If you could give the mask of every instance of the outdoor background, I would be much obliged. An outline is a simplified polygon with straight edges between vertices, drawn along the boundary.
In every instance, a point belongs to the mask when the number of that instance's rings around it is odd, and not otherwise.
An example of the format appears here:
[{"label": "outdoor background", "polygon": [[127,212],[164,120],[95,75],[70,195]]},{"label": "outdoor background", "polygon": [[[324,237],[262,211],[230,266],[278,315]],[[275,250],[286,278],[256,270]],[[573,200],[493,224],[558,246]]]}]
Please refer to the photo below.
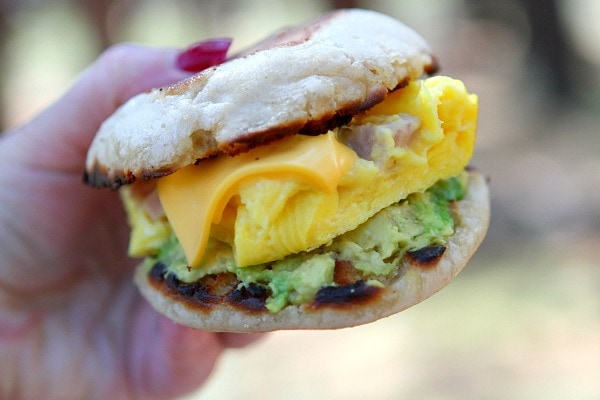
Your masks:
[{"label": "outdoor background", "polygon": [[232,351],[222,358],[209,382],[190,399],[440,399],[600,399],[600,40],[600,1],[592,0],[512,0],[280,1],[107,0],[0,1],[0,43],[1,123],[5,129],[26,120],[66,90],[75,77],[107,46],[114,42],[131,41],[150,45],[184,47],[200,39],[217,36],[234,37],[234,52],[282,25],[300,22],[335,6],[352,5],[384,11],[418,30],[431,44],[441,63],[442,73],[461,79],[480,99],[480,127],[474,164],[491,179],[492,221],[485,243],[469,265],[447,288],[425,302],[395,316],[362,327],[328,332],[276,332],[248,349]]}]

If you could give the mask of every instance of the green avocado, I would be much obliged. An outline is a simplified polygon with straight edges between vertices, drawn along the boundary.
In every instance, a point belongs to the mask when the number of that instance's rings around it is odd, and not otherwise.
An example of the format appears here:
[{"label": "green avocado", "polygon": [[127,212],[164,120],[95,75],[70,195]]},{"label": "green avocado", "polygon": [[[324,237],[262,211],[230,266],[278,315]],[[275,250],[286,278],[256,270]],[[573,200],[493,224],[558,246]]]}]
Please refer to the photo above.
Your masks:
[{"label": "green avocado", "polygon": [[268,289],[269,296],[266,302],[267,309],[271,312],[276,312],[290,304],[298,305],[311,302],[321,288],[334,285],[334,268],[337,260],[349,261],[360,274],[371,281],[384,278],[395,270],[407,251],[413,251],[436,245],[446,245],[446,239],[454,233],[454,223],[450,207],[451,202],[461,200],[465,193],[468,177],[467,172],[455,177],[440,181],[422,193],[413,193],[406,199],[384,209],[354,230],[336,238],[330,243],[316,250],[291,255],[282,260],[254,266],[242,267],[235,265],[232,250],[228,245],[211,238],[205,256],[200,265],[191,268],[187,265],[183,251],[173,234],[156,255],[146,260],[148,270],[159,261],[167,267],[165,274],[173,274],[182,282],[191,283],[207,275],[227,272],[235,274],[241,285],[258,284]]}]

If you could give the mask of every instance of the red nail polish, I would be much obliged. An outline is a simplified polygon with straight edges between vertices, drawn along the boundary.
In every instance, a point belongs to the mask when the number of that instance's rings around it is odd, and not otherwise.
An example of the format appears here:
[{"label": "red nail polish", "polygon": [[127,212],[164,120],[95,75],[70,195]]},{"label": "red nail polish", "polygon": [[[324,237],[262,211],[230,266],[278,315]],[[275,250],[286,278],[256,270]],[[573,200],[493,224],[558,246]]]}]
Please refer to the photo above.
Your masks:
[{"label": "red nail polish", "polygon": [[213,38],[196,43],[189,47],[178,55],[176,61],[176,65],[179,69],[190,72],[198,72],[215,65],[223,63],[226,59],[227,52],[233,39],[225,38]]}]

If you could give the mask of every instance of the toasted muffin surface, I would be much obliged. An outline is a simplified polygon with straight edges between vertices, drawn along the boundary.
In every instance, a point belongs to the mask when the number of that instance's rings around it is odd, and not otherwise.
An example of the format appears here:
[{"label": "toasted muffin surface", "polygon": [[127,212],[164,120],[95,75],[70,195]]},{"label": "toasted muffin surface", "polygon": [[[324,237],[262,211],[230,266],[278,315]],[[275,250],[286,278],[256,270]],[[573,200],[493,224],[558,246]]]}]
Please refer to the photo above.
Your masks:
[{"label": "toasted muffin surface", "polygon": [[102,125],[89,150],[86,165],[86,181],[93,186],[117,187],[135,180],[156,178],[215,155],[235,155],[254,147],[297,133],[318,134],[345,123],[353,116],[382,101],[389,92],[435,69],[435,61],[427,44],[419,35],[401,23],[385,15],[365,10],[338,10],[298,27],[280,32],[219,66],[213,67],[169,87],[156,89],[132,98]]}]

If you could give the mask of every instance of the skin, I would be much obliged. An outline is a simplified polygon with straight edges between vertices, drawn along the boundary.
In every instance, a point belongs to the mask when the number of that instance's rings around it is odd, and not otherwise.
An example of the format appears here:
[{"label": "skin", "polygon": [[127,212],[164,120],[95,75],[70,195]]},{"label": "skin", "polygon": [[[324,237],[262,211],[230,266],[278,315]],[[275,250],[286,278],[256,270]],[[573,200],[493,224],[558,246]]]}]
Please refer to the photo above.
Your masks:
[{"label": "skin", "polygon": [[244,346],[257,338],[251,335],[218,334],[194,330],[175,324],[155,312],[139,295],[131,280],[132,270],[138,261],[127,258],[128,227],[117,192],[86,187],[82,181],[85,156],[92,139],[102,121],[129,97],[152,87],[163,86],[188,76],[174,67],[177,50],[143,48],[131,45],[118,45],[108,50],[84,72],[65,95],[29,122],[0,136],[0,348],[0,398],[23,399],[127,399],[131,398],[164,399],[177,397],[196,389],[206,380],[219,356],[227,348]]}]

